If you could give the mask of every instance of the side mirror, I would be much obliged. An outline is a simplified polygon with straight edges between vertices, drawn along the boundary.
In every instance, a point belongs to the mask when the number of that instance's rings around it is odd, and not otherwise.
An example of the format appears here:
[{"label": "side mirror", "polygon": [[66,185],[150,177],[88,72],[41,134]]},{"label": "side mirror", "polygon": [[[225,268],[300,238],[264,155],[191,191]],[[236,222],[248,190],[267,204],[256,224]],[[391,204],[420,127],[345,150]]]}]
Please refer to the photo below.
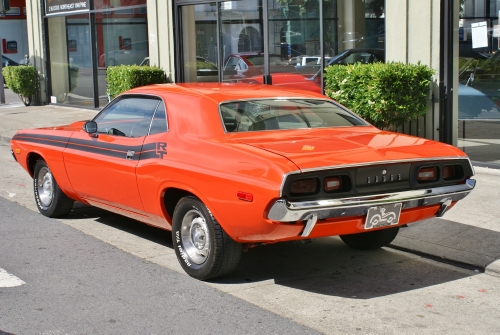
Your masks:
[{"label": "side mirror", "polygon": [[97,132],[97,123],[93,121],[88,121],[84,124],[83,129],[83,130],[89,134],[89,136],[96,137],[98,137]]}]

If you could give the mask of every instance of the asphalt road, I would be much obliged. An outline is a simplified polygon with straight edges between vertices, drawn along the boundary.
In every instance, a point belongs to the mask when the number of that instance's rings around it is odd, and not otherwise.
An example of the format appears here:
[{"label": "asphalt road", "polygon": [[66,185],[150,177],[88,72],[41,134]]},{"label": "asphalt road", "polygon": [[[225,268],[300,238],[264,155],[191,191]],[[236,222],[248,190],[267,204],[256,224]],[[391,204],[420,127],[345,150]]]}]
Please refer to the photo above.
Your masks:
[{"label": "asphalt road", "polygon": [[0,278],[0,333],[25,334],[275,334],[315,334],[313,330],[208,286],[203,283],[134,256],[55,220],[50,219],[0,197],[0,268],[20,279],[24,284],[12,287],[3,287]]},{"label": "asphalt road", "polygon": [[[371,251],[352,250],[335,237],[314,240],[306,245],[299,242],[281,243],[253,248],[244,254],[236,271],[228,276],[212,282],[204,283],[193,280],[182,271],[171,245],[169,233],[105,211],[77,204],[69,216],[58,220],[47,219],[38,214],[34,203],[30,177],[11,157],[8,146],[0,144],[0,200],[0,267],[27,283],[15,288],[0,288],[0,330],[18,334],[45,333],[94,333],[122,334],[127,332],[144,333],[218,334],[223,333],[304,333],[316,331],[328,334],[496,334],[500,328],[500,277],[443,264],[411,254],[387,248]],[[47,324],[54,328],[36,328]]]}]

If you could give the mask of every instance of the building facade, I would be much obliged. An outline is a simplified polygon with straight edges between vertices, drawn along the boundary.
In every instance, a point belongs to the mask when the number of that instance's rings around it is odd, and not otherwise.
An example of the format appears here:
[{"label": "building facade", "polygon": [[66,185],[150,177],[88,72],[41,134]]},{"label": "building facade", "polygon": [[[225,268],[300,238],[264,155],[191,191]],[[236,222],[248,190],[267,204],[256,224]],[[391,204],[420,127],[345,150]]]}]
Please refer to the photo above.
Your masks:
[{"label": "building facade", "polygon": [[[400,129],[404,132],[461,146],[481,161],[500,163],[500,154],[486,156],[476,151],[478,147],[486,148],[481,138],[473,138],[473,129],[487,126],[491,129],[487,146],[500,138],[496,121],[498,91],[485,92],[480,86],[486,81],[477,71],[485,60],[494,61],[498,43],[496,29],[500,1],[486,0],[241,0],[233,1],[169,0],[45,0],[27,3],[30,57],[41,73],[42,98],[44,102],[98,108],[107,104],[105,68],[112,65],[145,63],[162,67],[172,82],[203,81],[247,81],[275,85],[289,83],[313,90],[323,91],[323,67],[329,62],[348,63],[380,60],[426,64],[436,71],[429,92],[428,112],[425,117]],[[485,102],[481,104],[466,95],[482,94]]]},{"label": "building facade", "polygon": [[28,54],[28,38],[25,0],[10,0],[10,9],[4,15],[0,16],[0,45],[2,57],[2,65],[17,64],[25,62],[24,56]]}]

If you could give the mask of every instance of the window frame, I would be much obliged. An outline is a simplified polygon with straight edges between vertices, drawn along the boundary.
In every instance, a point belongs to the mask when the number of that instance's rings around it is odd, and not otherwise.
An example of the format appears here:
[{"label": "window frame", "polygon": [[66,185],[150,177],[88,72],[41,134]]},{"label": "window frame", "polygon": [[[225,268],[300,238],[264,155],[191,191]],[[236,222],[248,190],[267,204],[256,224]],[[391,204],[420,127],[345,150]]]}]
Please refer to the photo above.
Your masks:
[{"label": "window frame", "polygon": [[[167,109],[167,105],[162,97],[158,95],[150,94],[121,94],[105,106],[92,120],[97,123],[98,129],[98,134],[108,134],[99,132],[99,124],[97,120],[110,108],[123,101],[127,99],[140,99],[157,100],[157,103],[152,113],[149,124],[147,133],[146,135],[134,137],[130,136],[123,136],[129,138],[137,138],[150,136],[151,126],[154,118],[159,107],[162,102],[165,107],[165,117],[166,129],[165,133],[169,131],[168,116]],[[118,136],[120,135],[109,134],[107,135],[114,136]]]}]

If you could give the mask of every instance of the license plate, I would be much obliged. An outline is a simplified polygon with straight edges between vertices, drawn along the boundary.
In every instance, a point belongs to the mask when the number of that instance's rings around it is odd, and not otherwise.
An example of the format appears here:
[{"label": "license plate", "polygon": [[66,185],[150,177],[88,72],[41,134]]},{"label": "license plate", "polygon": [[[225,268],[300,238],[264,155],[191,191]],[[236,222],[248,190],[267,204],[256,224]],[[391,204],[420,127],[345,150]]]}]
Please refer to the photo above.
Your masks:
[{"label": "license plate", "polygon": [[385,205],[381,206],[371,207],[368,211],[366,219],[364,228],[369,229],[398,224],[402,205],[400,202],[395,204]]}]

